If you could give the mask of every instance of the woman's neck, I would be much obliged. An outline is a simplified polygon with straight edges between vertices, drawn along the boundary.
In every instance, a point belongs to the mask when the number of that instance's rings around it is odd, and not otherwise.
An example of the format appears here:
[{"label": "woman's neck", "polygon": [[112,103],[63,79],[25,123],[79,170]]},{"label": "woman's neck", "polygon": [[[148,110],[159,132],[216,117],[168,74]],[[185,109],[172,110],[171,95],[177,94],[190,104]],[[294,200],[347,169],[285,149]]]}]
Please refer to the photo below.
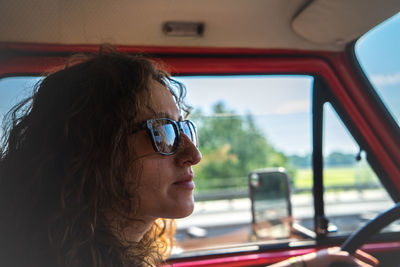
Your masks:
[{"label": "woman's neck", "polygon": [[152,219],[146,218],[148,219],[141,218],[136,221],[132,222],[129,226],[124,229],[123,230],[123,238],[129,242],[140,242],[144,236],[151,228],[155,220],[156,219]]}]

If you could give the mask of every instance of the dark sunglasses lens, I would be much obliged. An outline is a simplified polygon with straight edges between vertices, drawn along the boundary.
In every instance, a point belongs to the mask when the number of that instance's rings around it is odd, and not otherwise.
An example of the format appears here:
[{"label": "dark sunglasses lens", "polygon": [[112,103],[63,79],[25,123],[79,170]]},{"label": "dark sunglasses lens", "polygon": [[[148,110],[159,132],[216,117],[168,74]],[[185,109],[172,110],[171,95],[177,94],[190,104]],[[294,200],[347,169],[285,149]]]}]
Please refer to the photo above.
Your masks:
[{"label": "dark sunglasses lens", "polygon": [[177,147],[178,145],[177,130],[175,125],[169,121],[167,120],[157,120],[159,121],[155,121],[152,125],[152,132],[155,145],[159,152],[166,153],[173,153]]},{"label": "dark sunglasses lens", "polygon": [[189,121],[184,121],[182,124],[182,129],[184,134],[194,143],[196,147],[198,147],[198,143],[196,130],[194,124]]}]

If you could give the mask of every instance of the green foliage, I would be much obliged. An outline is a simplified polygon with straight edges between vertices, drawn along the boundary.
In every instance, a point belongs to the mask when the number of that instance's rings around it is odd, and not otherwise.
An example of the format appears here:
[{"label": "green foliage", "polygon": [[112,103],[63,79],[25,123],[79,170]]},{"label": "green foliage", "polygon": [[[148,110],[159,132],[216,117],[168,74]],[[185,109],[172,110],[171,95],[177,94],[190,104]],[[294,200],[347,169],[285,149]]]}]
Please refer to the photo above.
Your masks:
[{"label": "green foliage", "polygon": [[198,190],[222,188],[226,188],[228,179],[230,184],[229,187],[247,187],[247,174],[257,168],[276,167],[281,167],[286,165],[287,160],[284,154],[276,151],[267,141],[261,130],[258,128],[251,115],[240,116],[233,111],[228,109],[223,102],[219,102],[213,108],[213,115],[209,117],[203,116],[201,110],[192,115],[197,125],[199,137],[200,149],[203,155],[203,161],[194,167],[196,175],[197,185]]},{"label": "green foliage", "polygon": [[356,155],[352,154],[346,154],[339,152],[332,152],[326,158],[324,162],[325,166],[333,167],[340,166],[351,166],[355,164],[356,164]]},{"label": "green foliage", "polygon": [[[339,151],[335,151],[333,152],[332,152],[328,155],[324,157],[324,166],[329,167],[337,167],[352,166],[356,164],[357,163],[355,154],[338,152]],[[288,159],[292,166],[294,166],[298,168],[306,168],[311,167],[311,161],[312,163],[311,154],[308,154],[303,156],[296,155],[292,155],[288,156]]]}]

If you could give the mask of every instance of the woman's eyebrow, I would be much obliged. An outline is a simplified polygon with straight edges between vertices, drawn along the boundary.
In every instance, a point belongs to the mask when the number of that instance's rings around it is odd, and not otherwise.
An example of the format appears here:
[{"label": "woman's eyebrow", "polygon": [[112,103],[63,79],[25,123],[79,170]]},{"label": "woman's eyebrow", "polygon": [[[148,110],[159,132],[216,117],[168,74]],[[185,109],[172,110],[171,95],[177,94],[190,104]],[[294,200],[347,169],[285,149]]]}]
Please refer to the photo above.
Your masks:
[{"label": "woman's eyebrow", "polygon": [[[168,118],[174,120],[175,120],[174,116],[171,116],[173,115],[167,112],[158,112],[154,114],[154,118]],[[183,119],[184,118],[180,115],[178,119],[178,121],[182,121]]]}]

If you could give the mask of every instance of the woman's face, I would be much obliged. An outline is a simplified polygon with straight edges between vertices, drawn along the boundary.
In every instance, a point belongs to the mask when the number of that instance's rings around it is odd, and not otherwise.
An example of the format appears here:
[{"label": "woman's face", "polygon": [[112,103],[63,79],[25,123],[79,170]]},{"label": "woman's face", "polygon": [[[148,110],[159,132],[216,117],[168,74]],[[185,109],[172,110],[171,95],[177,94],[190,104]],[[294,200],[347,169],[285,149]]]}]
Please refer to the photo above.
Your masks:
[{"label": "woman's face", "polygon": [[[140,204],[137,216],[144,219],[165,218],[179,218],[187,216],[192,213],[194,206],[193,194],[194,184],[193,180],[194,176],[192,166],[198,163],[201,159],[201,153],[185,134],[181,133],[180,145],[177,152],[172,155],[162,155],[154,151],[148,131],[144,130],[133,134],[130,141],[130,145],[134,148],[136,161],[133,170],[141,169],[139,186],[137,191],[140,198]],[[137,121],[139,122],[154,118],[168,118],[177,121],[182,119],[179,111],[171,93],[159,83],[154,81],[149,85],[150,101],[150,108],[146,110],[138,116]]]}]

